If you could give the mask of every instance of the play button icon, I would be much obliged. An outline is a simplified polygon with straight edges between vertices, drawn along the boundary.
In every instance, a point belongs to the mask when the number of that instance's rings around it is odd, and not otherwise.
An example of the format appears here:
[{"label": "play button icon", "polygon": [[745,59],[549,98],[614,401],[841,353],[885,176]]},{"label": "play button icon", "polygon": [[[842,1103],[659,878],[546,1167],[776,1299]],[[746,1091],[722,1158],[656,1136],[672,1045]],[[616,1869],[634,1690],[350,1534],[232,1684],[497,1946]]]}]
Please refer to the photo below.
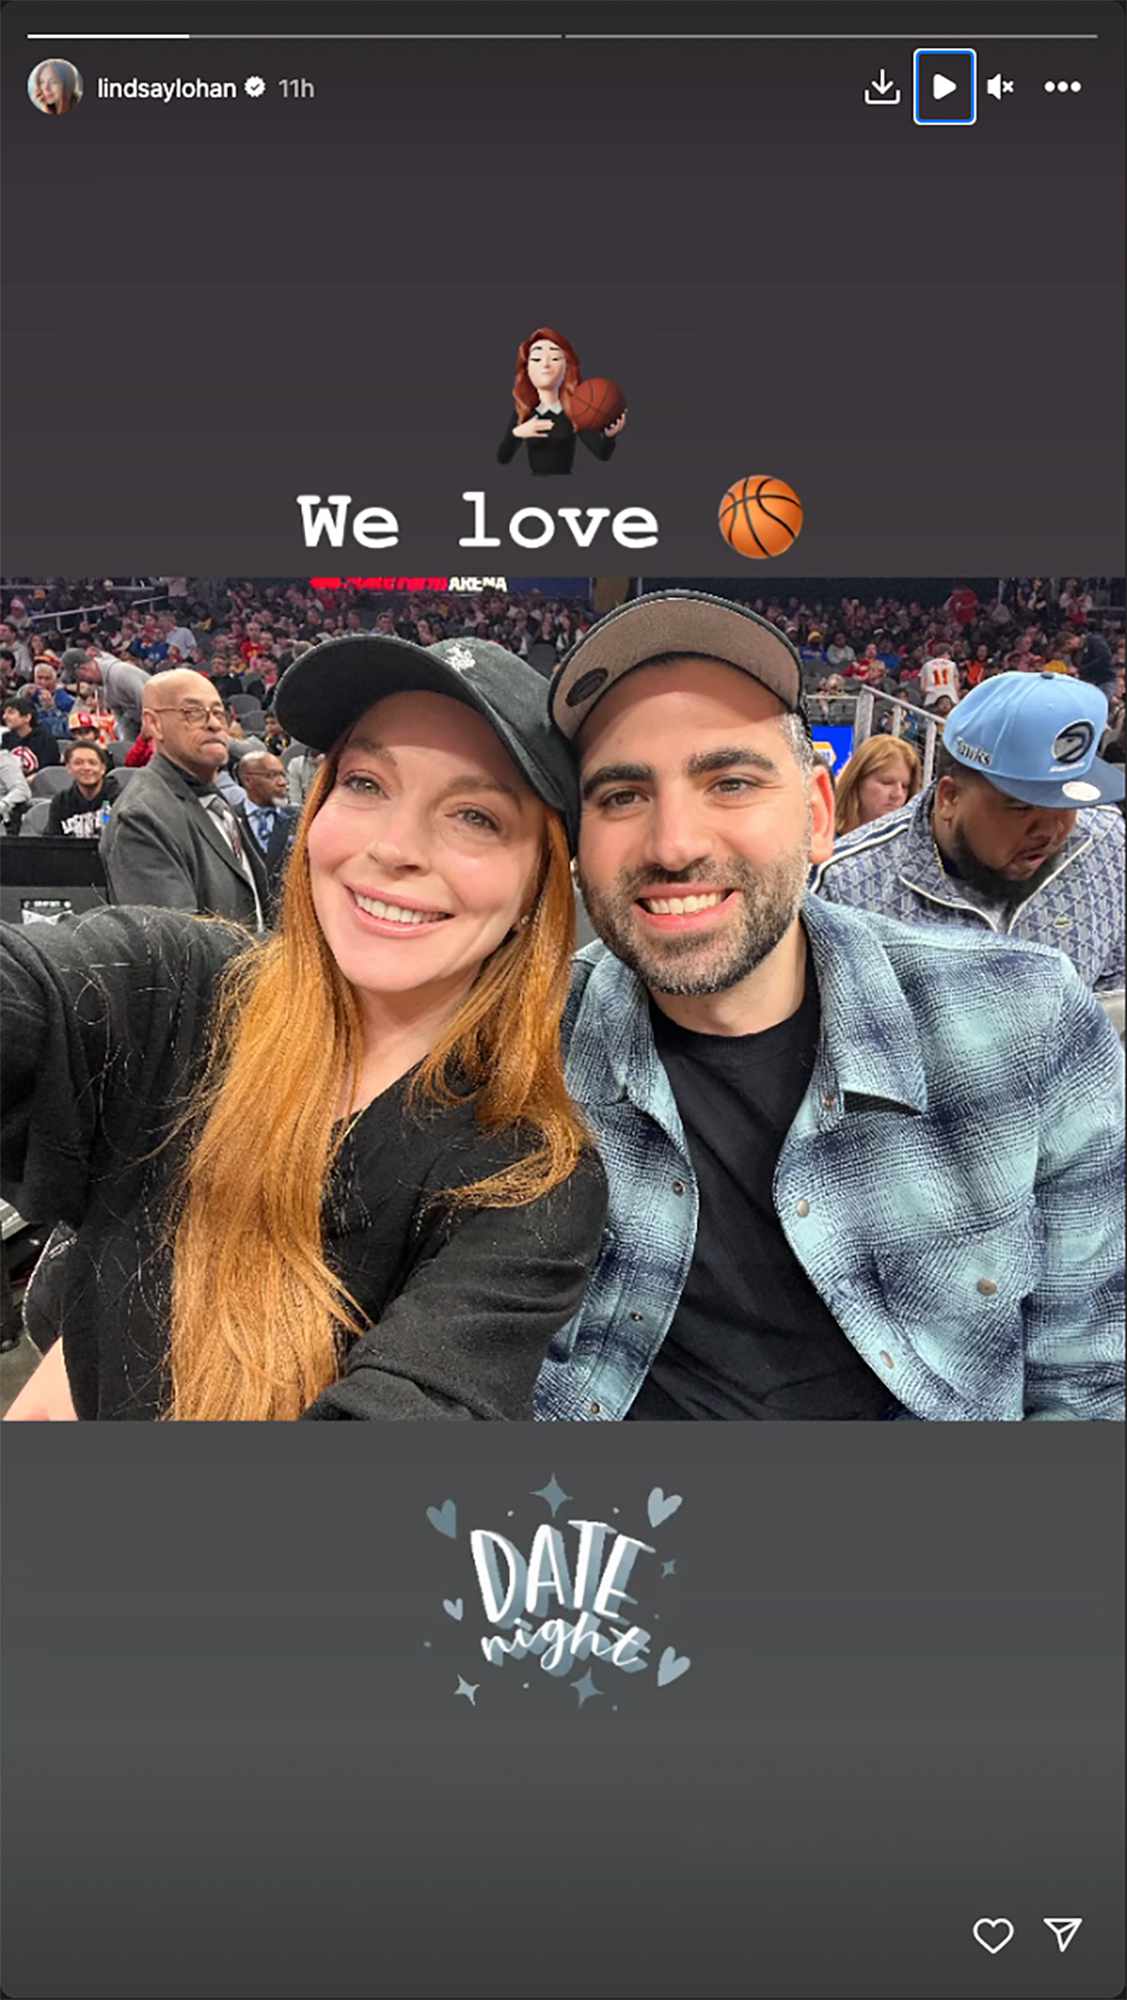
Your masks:
[{"label": "play button icon", "polygon": [[918,48],[914,55],[914,123],[930,125],[971,125],[976,120],[976,54],[972,48]]}]

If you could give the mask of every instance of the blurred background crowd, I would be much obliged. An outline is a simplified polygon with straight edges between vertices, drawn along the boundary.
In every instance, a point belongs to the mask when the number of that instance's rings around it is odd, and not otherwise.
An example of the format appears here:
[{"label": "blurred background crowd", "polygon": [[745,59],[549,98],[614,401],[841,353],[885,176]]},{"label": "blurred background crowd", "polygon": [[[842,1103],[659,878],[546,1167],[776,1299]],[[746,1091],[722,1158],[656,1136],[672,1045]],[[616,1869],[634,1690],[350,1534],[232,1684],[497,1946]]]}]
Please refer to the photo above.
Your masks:
[{"label": "blurred background crowd", "polygon": [[[145,677],[182,666],[206,675],[223,703],[230,736],[227,790],[236,805],[246,801],[234,778],[246,754],[286,758],[285,800],[300,807],[312,778],[313,761],[289,741],[272,714],[272,689],[291,661],[326,638],[366,631],[394,633],[424,645],[467,633],[492,640],[548,673],[605,608],[597,579],[516,580],[505,588],[451,589],[445,579],[8,579],[0,589],[0,696],[2,707],[0,811],[7,831],[70,831],[87,837],[108,813],[122,781],[107,774],[145,765],[153,749],[140,720]],[[811,724],[845,727],[847,756],[836,757],[841,832],[895,807],[921,785],[928,732],[968,690],[1004,671],[1070,673],[1101,687],[1110,706],[1103,754],[1122,759],[1124,735],[1124,606],[1121,580],[1074,577],[899,581],[801,580],[767,595],[740,579],[652,579],[642,589],[687,585],[741,598],[787,633],[799,652]],[[13,757],[26,780],[73,757],[75,744],[95,753],[78,759],[84,797],[61,826],[61,813],[28,816]],[[894,736],[901,754],[874,766],[872,749],[859,768],[857,755],[870,736]]]}]

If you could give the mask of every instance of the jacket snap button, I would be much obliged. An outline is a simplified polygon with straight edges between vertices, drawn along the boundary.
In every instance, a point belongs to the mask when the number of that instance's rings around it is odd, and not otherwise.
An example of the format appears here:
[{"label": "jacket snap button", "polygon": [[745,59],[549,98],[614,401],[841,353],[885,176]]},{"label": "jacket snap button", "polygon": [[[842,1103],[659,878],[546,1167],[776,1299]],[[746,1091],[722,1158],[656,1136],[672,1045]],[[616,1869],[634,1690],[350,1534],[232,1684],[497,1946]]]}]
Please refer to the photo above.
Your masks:
[{"label": "jacket snap button", "polygon": [[803,1218],[809,1215],[810,1211],[810,1205],[807,1199],[802,1199],[797,1204],[797,1214]]},{"label": "jacket snap button", "polygon": [[635,1311],[631,1311],[629,1317],[632,1322],[638,1323],[642,1322],[644,1316],[639,1312]]},{"label": "jacket snap button", "polygon": [[828,1110],[832,1110],[836,1103],[836,1097],[833,1093],[828,1093],[823,1096],[823,1106]]},{"label": "jacket snap button", "polygon": [[593,1401],[590,1405],[590,1409],[591,1413],[596,1415],[601,1412],[601,1406],[599,1402]]},{"label": "jacket snap button", "polygon": [[977,1289],[979,1293],[985,1296],[990,1296],[995,1294],[998,1288],[996,1282],[986,1278],[982,1278],[977,1283]]},{"label": "jacket snap button", "polygon": [[685,1193],[685,1184],[680,1179],[675,1179],[671,1184],[672,1190],[676,1195],[680,1196]]}]

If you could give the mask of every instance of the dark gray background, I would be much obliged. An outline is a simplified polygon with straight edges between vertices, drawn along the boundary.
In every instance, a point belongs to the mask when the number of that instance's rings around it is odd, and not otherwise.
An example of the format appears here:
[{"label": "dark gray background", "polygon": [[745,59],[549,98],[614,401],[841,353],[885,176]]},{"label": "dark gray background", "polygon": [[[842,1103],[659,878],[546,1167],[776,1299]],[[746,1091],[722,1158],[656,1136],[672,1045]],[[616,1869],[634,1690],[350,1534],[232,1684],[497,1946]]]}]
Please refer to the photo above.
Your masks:
[{"label": "dark gray background", "polygon": [[[1035,1426],[422,1427],[54,1428],[3,1432],[6,1994],[13,1996],[592,1995],[1111,1996],[1122,1989],[1122,1427]],[[730,479],[760,469],[790,478],[809,506],[806,531],[778,574],[1122,573],[1121,12],[1113,6],[739,9],[741,30],[877,32],[876,43],[207,45],[177,52],[26,44],[28,27],[91,30],[87,6],[6,8],[7,569],[9,573],[616,572],[755,574],[719,541],[714,509]],[[551,1471],[590,1513],[619,1506],[638,1532],[651,1483],[686,1495],[659,1539],[680,1561],[668,1636],[694,1665],[671,1689],[636,1675],[580,1711],[567,1685],[482,1662],[477,1711],[452,1695],[479,1628],[443,1617],[442,1596],[471,1593],[467,1556],[428,1527],[425,1507],[455,1494],[467,1525],[532,1527]],[[518,338],[546,318],[629,391],[630,421],[615,462],[554,483],[494,465]],[[486,488],[494,521],[524,504],[647,504],[663,524],[653,553],[459,552],[467,487]],[[863,83],[885,63],[906,89],[913,43],[969,40],[1018,87],[970,132],[916,132],[907,109],[866,111]],[[318,489],[394,506],[406,531],[395,557],[302,550],[294,494]],[[100,105],[96,75],[248,74],[272,80],[259,104]],[[26,70],[45,53],[76,56],[89,94],[75,117],[50,126],[26,102]],[[323,5],[320,33],[395,26],[396,10]],[[184,24],[230,34],[265,17],[236,5],[185,12]],[[1095,45],[987,44],[987,31],[1098,32]],[[1016,1940],[991,1959],[969,1937],[977,1915],[1009,1915]],[[178,8],[98,10],[105,27],[175,26]],[[580,24],[581,9],[517,8],[521,29]],[[1049,103],[1040,84],[1055,69],[1084,77],[1079,99]],[[283,105],[277,77],[313,77],[316,103]],[[1086,1918],[1062,1959],[1041,1917]],[[271,5],[275,33],[310,16]],[[720,19],[697,0],[694,33]],[[649,27],[686,18],[653,4]]]},{"label": "dark gray background", "polygon": [[[1112,1425],[625,1426],[182,1427],[13,1427],[4,1435],[6,1992],[20,2000],[59,1996],[688,1995],[1114,1996],[1122,1986],[1122,1437]],[[514,1532],[523,1550],[546,1507],[529,1495],[555,1473],[573,1499],[558,1515],[614,1519],[678,1562],[677,1583],[656,1583],[644,1557],[630,1586],[655,1636],[694,1663],[672,1687],[594,1667],[604,1694],[586,1703],[538,1669],[483,1662],[467,1534],[474,1525]],[[989,1959],[969,1934],[978,1916],[1009,1916],[1016,1939]],[[684,1495],[680,1512],[649,1534],[643,1507],[652,1484]],[[435,1534],[425,1510],[453,1496],[460,1508],[457,1543]],[[1040,1920],[1046,1914],[1086,1919],[1064,1958]],[[459,1672],[480,1685],[476,1710],[453,1695]],[[461,1626],[442,1615],[442,1597],[465,1596]]]},{"label": "dark gray background", "polygon": [[[207,41],[168,46],[69,41],[65,29],[190,26],[195,35],[309,30],[303,7],[48,8],[17,0],[6,9],[8,360],[8,573],[524,572],[626,570],[748,573],[719,537],[715,514],[730,481],[762,471],[788,479],[808,507],[802,540],[762,573],[1122,572],[1122,9],[1112,4],[849,7],[476,6],[471,9],[317,6],[319,33],[421,33],[448,17],[465,33],[633,32],[871,34],[875,40]],[[547,320],[574,341],[586,370],[622,381],[630,414],[615,460],[554,481],[496,465],[519,340]],[[587,558],[563,541],[522,553],[506,537],[512,510],[561,504],[648,505],[662,524],[658,549],[624,557],[604,529]],[[912,46],[971,39],[980,51],[980,121],[969,130],[918,130],[910,120]],[[403,531],[396,553],[305,551],[294,495],[316,492],[392,507]],[[257,70],[271,86],[261,101],[159,105],[98,102],[97,75],[243,77]],[[25,97],[31,60],[71,54],[86,75],[86,101],[64,121],[45,120]],[[460,552],[467,489],[485,489],[500,551]],[[885,65],[904,91],[899,108],[866,109],[863,89]],[[276,80],[298,74],[316,83],[315,102],[283,103]],[[1044,78],[1080,77],[1082,95],[1046,97]],[[995,68],[1016,81],[1000,104],[983,87]],[[1089,33],[1096,41],[990,39]],[[49,46],[25,38],[43,24],[60,32]]]}]

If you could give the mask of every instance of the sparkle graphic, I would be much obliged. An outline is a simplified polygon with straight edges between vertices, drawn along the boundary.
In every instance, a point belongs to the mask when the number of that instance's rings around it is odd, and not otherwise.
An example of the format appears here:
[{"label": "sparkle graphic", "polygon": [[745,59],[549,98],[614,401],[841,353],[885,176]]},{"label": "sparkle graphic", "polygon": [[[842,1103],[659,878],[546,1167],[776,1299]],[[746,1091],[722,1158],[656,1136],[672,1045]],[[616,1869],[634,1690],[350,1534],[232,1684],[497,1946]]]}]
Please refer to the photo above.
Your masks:
[{"label": "sparkle graphic", "polygon": [[545,1487],[534,1492],[532,1497],[541,1497],[546,1501],[554,1518],[560,1506],[566,1501],[572,1498],[560,1485],[554,1473]]},{"label": "sparkle graphic", "polygon": [[586,1701],[594,1696],[600,1695],[602,1691],[595,1685],[590,1669],[582,1679],[570,1683],[578,1696],[578,1705],[580,1709],[584,1706]]},{"label": "sparkle graphic", "polygon": [[455,1691],[455,1697],[464,1696],[469,1701],[470,1705],[476,1707],[475,1697],[480,1684],[469,1684],[463,1677],[459,1676],[458,1685]]},{"label": "sparkle graphic", "polygon": [[661,1572],[662,1577],[675,1575],[676,1566],[675,1559],[671,1559],[663,1562]]}]

